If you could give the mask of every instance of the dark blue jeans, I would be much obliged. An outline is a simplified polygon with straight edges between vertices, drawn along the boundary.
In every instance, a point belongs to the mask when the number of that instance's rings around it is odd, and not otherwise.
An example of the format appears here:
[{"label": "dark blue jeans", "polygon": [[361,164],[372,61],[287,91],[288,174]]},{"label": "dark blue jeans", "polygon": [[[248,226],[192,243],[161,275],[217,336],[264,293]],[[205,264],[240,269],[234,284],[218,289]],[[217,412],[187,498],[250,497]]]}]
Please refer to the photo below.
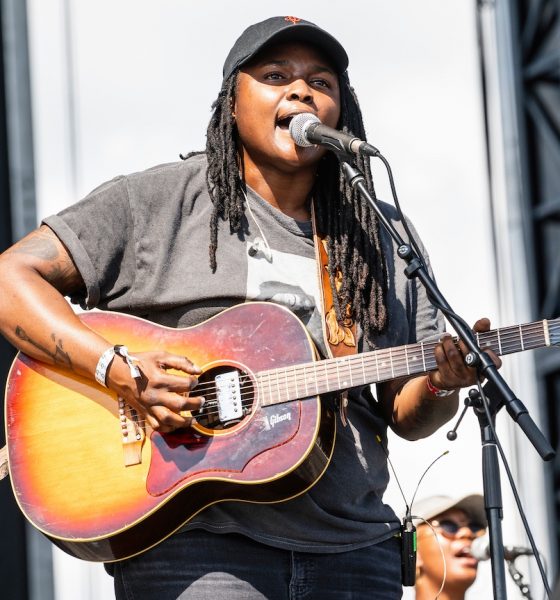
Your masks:
[{"label": "dark blue jeans", "polygon": [[115,592],[118,600],[366,600],[396,600],[402,597],[400,566],[400,542],[395,538],[362,549],[334,554],[304,553],[278,549],[255,542],[243,536],[234,534],[212,534],[199,530],[174,535],[154,548],[136,557],[114,564]]}]

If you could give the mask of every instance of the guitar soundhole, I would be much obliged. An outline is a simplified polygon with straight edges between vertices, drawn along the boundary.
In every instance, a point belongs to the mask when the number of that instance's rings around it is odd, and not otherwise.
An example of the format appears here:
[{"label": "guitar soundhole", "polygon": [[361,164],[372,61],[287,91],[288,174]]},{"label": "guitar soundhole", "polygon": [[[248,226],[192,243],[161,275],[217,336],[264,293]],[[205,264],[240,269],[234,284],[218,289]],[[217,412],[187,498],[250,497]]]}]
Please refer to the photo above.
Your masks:
[{"label": "guitar soundhole", "polygon": [[230,364],[222,364],[206,371],[200,375],[198,385],[190,394],[204,396],[205,404],[201,410],[193,413],[197,423],[203,427],[215,430],[222,430],[235,426],[252,413],[255,394],[254,382],[250,374],[238,366]]}]

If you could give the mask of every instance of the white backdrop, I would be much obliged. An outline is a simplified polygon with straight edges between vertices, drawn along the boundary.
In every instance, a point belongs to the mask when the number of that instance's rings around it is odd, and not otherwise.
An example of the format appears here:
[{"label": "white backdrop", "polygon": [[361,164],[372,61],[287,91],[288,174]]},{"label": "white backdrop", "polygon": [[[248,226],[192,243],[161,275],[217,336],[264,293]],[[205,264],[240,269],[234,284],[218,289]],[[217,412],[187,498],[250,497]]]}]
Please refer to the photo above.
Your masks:
[{"label": "white backdrop", "polygon": [[[497,326],[510,325],[500,319],[487,178],[474,0],[355,0],[350,3],[327,3],[317,0],[285,2],[213,0],[204,4],[188,0],[101,0],[74,3],[62,0],[28,0],[37,188],[40,218],[79,199],[99,183],[116,175],[177,159],[180,152],[203,148],[210,107],[219,90],[223,60],[237,36],[249,24],[277,14],[292,14],[311,20],[333,33],[345,46],[350,57],[350,77],[360,99],[369,139],[391,163],[403,209],[412,218],[430,253],[438,283],[454,309],[470,323],[485,314]],[[392,438],[390,444],[392,461],[408,501],[425,467],[444,450],[451,450],[426,476],[418,495],[481,491],[479,432],[474,416],[469,414],[459,431],[459,439],[451,445],[445,437],[446,427],[427,440],[411,443]],[[57,600],[112,598],[111,582],[99,565],[90,566],[56,552]],[[509,543],[520,543],[523,539],[506,489],[504,536]],[[470,598],[491,598],[490,575],[485,564]],[[385,170],[378,163],[375,167],[377,195],[391,201]],[[399,512],[404,502],[393,482],[386,498]],[[506,359],[504,375],[522,372],[513,359]],[[500,428],[507,449],[511,445],[510,425]]]}]

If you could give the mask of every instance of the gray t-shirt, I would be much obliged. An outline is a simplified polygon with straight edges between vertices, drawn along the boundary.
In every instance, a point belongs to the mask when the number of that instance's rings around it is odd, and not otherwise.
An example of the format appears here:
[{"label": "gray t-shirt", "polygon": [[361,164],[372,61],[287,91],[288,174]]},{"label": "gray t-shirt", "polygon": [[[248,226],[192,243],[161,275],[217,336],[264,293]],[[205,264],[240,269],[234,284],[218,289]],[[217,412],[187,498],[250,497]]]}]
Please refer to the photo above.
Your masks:
[{"label": "gray t-shirt", "polygon": [[[97,308],[128,313],[171,327],[190,327],[233,305],[253,300],[271,301],[287,306],[304,322],[317,346],[323,348],[318,278],[310,224],[297,222],[271,206],[250,189],[243,232],[231,234],[228,223],[219,223],[217,270],[213,274],[209,265],[209,224],[212,207],[205,183],[206,156],[200,154],[180,163],[163,165],[104,183],[80,202],[44,220],[66,246],[85,282],[85,294],[71,298],[85,308]],[[387,459],[376,435],[386,441],[386,426],[371,396],[353,391],[349,407],[347,427],[338,424],[334,455],[324,475],[308,492],[292,500],[275,504],[251,504],[227,501],[210,506],[194,517],[184,529],[201,528],[216,532],[238,532],[270,545],[299,551],[338,552],[365,546],[390,537],[399,527],[394,511],[381,500],[388,481]],[[397,346],[435,337],[444,325],[418,282],[408,280],[403,273],[405,265],[397,256],[390,235],[381,232],[389,273],[387,305],[390,322],[386,332],[375,341],[378,348]],[[384,213],[404,236],[393,207],[384,204]]]}]

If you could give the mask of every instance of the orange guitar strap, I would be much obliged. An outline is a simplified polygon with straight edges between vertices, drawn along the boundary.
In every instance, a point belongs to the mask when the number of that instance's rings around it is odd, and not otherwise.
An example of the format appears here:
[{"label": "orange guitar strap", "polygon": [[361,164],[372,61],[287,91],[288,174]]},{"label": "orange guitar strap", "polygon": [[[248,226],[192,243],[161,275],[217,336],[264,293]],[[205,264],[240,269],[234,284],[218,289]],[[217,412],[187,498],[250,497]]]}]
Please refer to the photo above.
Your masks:
[{"label": "orange guitar strap", "polygon": [[[346,317],[340,321],[337,317],[333,297],[329,274],[327,241],[318,230],[313,209],[312,218],[314,241],[321,295],[323,317],[322,322],[322,329],[326,347],[330,357],[341,357],[356,354],[357,350],[356,343],[356,324],[351,314],[351,306],[346,306]],[[347,421],[348,391],[343,391],[339,398],[339,406],[342,423],[346,425]],[[337,272],[334,283],[337,287],[341,285],[342,274]]]}]

